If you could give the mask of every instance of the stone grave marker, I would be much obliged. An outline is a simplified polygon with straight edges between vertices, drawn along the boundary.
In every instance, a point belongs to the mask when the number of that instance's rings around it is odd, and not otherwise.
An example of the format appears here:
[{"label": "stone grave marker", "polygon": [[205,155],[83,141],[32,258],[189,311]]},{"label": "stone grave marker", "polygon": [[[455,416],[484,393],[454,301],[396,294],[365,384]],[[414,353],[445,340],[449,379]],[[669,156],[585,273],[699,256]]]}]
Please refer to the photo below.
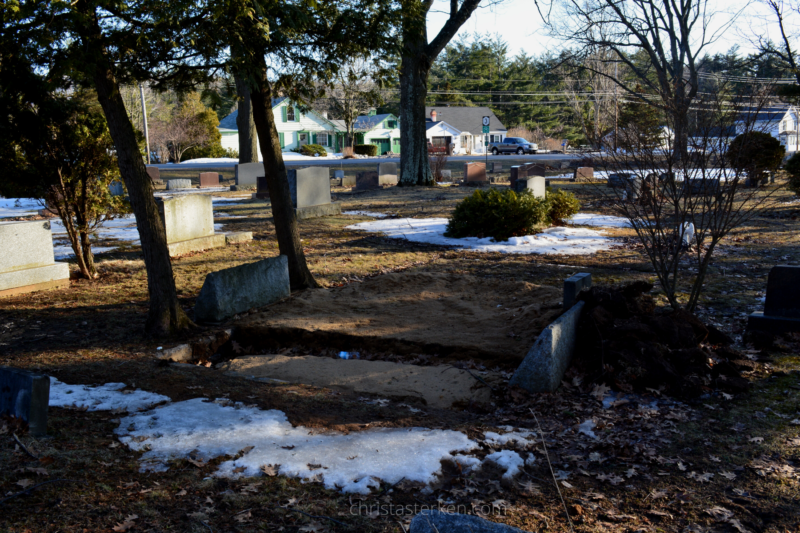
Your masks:
[{"label": "stone grave marker", "polygon": [[544,164],[536,163],[529,163],[524,165],[523,166],[527,177],[534,176],[546,176],[546,167]]},{"label": "stone grave marker", "polygon": [[160,177],[160,168],[153,166],[147,166],[146,168],[147,172],[151,179],[153,183],[159,185],[164,184]]},{"label": "stone grave marker", "polygon": [[112,196],[120,196],[124,195],[124,187],[122,182],[117,180],[112,182],[109,186],[109,191]]},{"label": "stone grave marker", "polygon": [[265,176],[258,176],[257,178],[256,193],[254,194],[254,198],[259,199],[269,199],[269,193],[267,181]]},{"label": "stone grave marker", "polygon": [[450,170],[441,170],[440,173],[441,173],[441,177],[443,181],[448,181],[452,180],[452,171]]},{"label": "stone grave marker", "polygon": [[642,193],[643,184],[643,180],[640,176],[632,175],[626,180],[626,187],[627,199],[630,201],[638,201]]},{"label": "stone grave marker", "polygon": [[720,186],[720,180],[713,178],[693,178],[685,181],[684,187],[688,189],[691,195],[712,195],[718,193]]},{"label": "stone grave marker", "polygon": [[593,172],[593,167],[578,167],[575,171],[574,177],[574,181],[578,182],[583,181],[591,181],[594,179]]},{"label": "stone grave marker", "polygon": [[235,182],[236,186],[245,187],[252,187],[257,185],[257,177],[265,175],[264,163],[247,163],[245,164],[237,164],[235,167]]},{"label": "stone grave marker", "polygon": [[379,184],[380,186],[387,185],[397,185],[398,183],[397,164],[393,162],[389,162],[385,163],[379,163],[377,169]]},{"label": "stone grave marker", "polygon": [[69,267],[67,263],[55,263],[54,252],[50,221],[39,221],[0,223],[0,248],[3,252],[0,256],[0,298],[36,291],[69,287]]},{"label": "stone grave marker", "polygon": [[527,189],[531,191],[536,198],[546,198],[546,179],[542,176],[534,176],[524,179],[520,179],[515,182],[515,191],[520,192]]},{"label": "stone grave marker", "polygon": [[563,309],[569,309],[576,303],[578,294],[583,290],[590,289],[592,284],[591,273],[578,273],[564,280]]},{"label": "stone grave marker", "polygon": [[622,173],[612,173],[608,174],[607,181],[607,186],[615,188],[619,187],[621,188],[627,186],[627,179],[632,176],[632,174]]},{"label": "stone grave marker", "polygon": [[334,186],[342,186],[342,181],[345,176],[345,174],[343,170],[334,170],[333,174],[333,178],[331,180],[331,184]]},{"label": "stone grave marker", "polygon": [[186,189],[192,188],[192,184],[190,179],[172,179],[167,181],[167,190]]},{"label": "stone grave marker", "polygon": [[156,198],[159,208],[160,215],[165,226],[168,249],[171,256],[177,256],[191,252],[224,246],[227,242],[224,234],[215,234],[214,229],[212,199],[210,195],[192,194],[191,195],[171,196]]},{"label": "stone grave marker", "polygon": [[510,169],[510,178],[509,176],[510,187],[515,190],[516,183],[518,180],[526,178],[525,173],[523,166],[512,166]]},{"label": "stone grave marker", "polygon": [[358,172],[356,176],[356,190],[366,190],[375,189],[379,187],[379,179],[377,171],[364,171],[362,172]]},{"label": "stone grave marker", "polygon": [[478,184],[483,183],[487,183],[488,181],[486,173],[485,163],[471,162],[469,163],[465,163],[464,168],[464,183],[468,184],[473,183]]},{"label": "stone grave marker", "polygon": [[288,169],[288,178],[293,207],[297,218],[304,219],[333,215],[341,213],[341,204],[337,202],[331,202],[330,186],[330,172],[328,167],[308,167],[300,169]]},{"label": "stone grave marker", "polygon": [[288,260],[286,256],[280,256],[266,259],[256,262],[222,270],[208,274],[197,298],[194,310],[195,320],[203,322],[218,322],[250,309],[267,305],[290,295]]},{"label": "stone grave marker", "polygon": [[767,289],[764,311],[752,313],[748,318],[747,329],[775,333],[800,332],[800,266],[779,265],[772,268],[768,276]]},{"label": "stone grave marker", "polygon": [[13,368],[0,366],[0,415],[11,415],[23,419],[28,425],[31,436],[45,436],[47,431],[47,419],[49,402],[50,380],[48,376]]},{"label": "stone grave marker", "polygon": [[213,172],[205,172],[199,174],[199,184],[200,188],[213,187],[220,187],[220,174]]},{"label": "stone grave marker", "polygon": [[342,178],[341,185],[343,187],[356,187],[357,185],[357,177],[355,176],[346,176]]},{"label": "stone grave marker", "polygon": [[495,162],[491,162],[490,164],[490,168],[489,172],[491,173],[495,173],[502,172],[503,170],[503,164],[501,163]]}]

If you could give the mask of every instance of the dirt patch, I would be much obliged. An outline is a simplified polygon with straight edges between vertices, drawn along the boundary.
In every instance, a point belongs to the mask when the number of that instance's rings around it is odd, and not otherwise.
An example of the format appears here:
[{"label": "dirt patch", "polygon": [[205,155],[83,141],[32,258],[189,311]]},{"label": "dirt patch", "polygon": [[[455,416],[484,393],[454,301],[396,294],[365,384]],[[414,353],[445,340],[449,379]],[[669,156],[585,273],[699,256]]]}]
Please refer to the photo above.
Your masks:
[{"label": "dirt patch", "polygon": [[561,290],[529,283],[451,274],[406,272],[384,275],[338,288],[309,290],[270,307],[264,312],[252,316],[236,330],[239,344],[268,348],[271,343],[293,338],[304,345],[326,344],[330,347],[352,350],[363,348],[394,350],[409,353],[420,352],[461,359],[473,357],[514,364],[524,357],[540,332],[561,313]]},{"label": "dirt patch", "polygon": [[[249,378],[268,378],[363,393],[374,394],[397,399],[421,400],[427,405],[440,408],[448,408],[454,405],[487,404],[491,401],[491,389],[467,371],[449,366],[420,366],[382,361],[338,360],[323,357],[305,356],[264,355],[239,358],[221,365],[220,369],[231,375]],[[487,383],[500,382],[501,377],[487,373],[479,378]]]},{"label": "dirt patch", "polygon": [[656,308],[653,298],[646,294],[654,287],[646,282],[637,282],[618,288],[594,287],[580,296],[586,303],[578,328],[578,344],[576,350],[576,366],[587,372],[592,380],[605,381],[625,391],[663,390],[670,395],[686,398],[696,397],[712,389],[734,392],[745,392],[750,382],[742,376],[742,372],[752,372],[759,365],[730,347],[732,340],[712,326],[707,326],[693,314],[683,310],[675,311],[670,308]]}]

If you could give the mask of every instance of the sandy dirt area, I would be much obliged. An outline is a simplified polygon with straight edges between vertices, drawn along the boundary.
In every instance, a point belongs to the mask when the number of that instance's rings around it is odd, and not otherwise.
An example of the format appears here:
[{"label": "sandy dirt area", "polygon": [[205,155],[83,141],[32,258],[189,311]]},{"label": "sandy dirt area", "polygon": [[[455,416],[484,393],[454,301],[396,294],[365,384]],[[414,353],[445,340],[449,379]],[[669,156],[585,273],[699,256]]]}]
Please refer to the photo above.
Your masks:
[{"label": "sandy dirt area", "polygon": [[540,332],[561,313],[562,294],[558,289],[520,281],[509,281],[456,274],[415,272],[389,274],[338,288],[307,290],[250,317],[238,328],[240,341],[262,346],[269,339],[292,337],[305,344],[330,343],[342,348],[377,347],[411,352],[424,349],[426,353],[458,358],[476,357],[496,361],[518,361],[524,357]]}]

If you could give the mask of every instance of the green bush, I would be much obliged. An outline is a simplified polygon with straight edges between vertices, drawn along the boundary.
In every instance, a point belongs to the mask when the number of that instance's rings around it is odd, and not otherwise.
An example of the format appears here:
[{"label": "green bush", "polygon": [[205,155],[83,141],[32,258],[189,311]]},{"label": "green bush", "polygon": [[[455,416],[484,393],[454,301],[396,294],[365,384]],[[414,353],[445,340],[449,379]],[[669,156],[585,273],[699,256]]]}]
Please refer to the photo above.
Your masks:
[{"label": "green bush", "polygon": [[546,222],[548,214],[548,204],[546,200],[535,198],[531,192],[527,190],[517,193],[509,189],[502,192],[496,189],[485,191],[479,189],[459,203],[456,207],[446,229],[445,236],[453,238],[474,237],[482,238],[491,237],[496,241],[506,241],[511,237],[529,235],[535,230],[535,226]]},{"label": "green bush", "polygon": [[800,195],[800,152],[798,152],[789,158],[784,167],[784,169],[788,175],[788,187],[796,194]]},{"label": "green bush", "polygon": [[323,146],[316,144],[307,144],[300,147],[300,154],[308,156],[327,156],[327,151]]},{"label": "green bush", "polygon": [[353,148],[355,154],[368,156],[373,157],[377,155],[378,148],[376,145],[368,144],[364,144],[360,145],[355,145]]},{"label": "green bush", "polygon": [[757,185],[768,177],[768,172],[777,170],[785,155],[785,148],[770,134],[757,131],[751,131],[739,135],[730,143],[726,156],[729,164],[736,170],[745,171],[752,182]]},{"label": "green bush", "polygon": [[569,218],[578,212],[580,208],[580,203],[573,193],[562,190],[553,191],[552,189],[549,189],[547,195],[548,213],[548,217],[552,223],[563,224],[565,220]]}]

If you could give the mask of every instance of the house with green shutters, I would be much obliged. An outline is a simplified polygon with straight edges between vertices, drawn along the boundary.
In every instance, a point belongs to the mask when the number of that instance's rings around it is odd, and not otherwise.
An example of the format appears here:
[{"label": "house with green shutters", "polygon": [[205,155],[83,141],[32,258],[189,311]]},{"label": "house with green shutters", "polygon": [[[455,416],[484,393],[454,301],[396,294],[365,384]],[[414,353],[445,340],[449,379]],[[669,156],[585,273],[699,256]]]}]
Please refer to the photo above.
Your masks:
[{"label": "house with green shutters", "polygon": [[[282,151],[291,151],[307,144],[319,144],[326,148],[330,153],[340,152],[344,142],[344,131],[339,125],[322,114],[311,110],[304,112],[286,97],[273,99],[272,104],[272,110],[275,118]],[[223,148],[239,149],[238,129],[237,122],[238,110],[221,120],[218,128],[222,137],[221,141]],[[259,161],[263,160],[259,146],[258,157]]]},{"label": "house with green shutters", "polygon": [[400,136],[399,121],[397,117],[392,114],[376,114],[374,110],[367,115],[362,115],[358,117],[354,123],[354,129],[357,144],[372,144],[378,146],[378,155],[382,155],[388,152],[400,153]]}]

